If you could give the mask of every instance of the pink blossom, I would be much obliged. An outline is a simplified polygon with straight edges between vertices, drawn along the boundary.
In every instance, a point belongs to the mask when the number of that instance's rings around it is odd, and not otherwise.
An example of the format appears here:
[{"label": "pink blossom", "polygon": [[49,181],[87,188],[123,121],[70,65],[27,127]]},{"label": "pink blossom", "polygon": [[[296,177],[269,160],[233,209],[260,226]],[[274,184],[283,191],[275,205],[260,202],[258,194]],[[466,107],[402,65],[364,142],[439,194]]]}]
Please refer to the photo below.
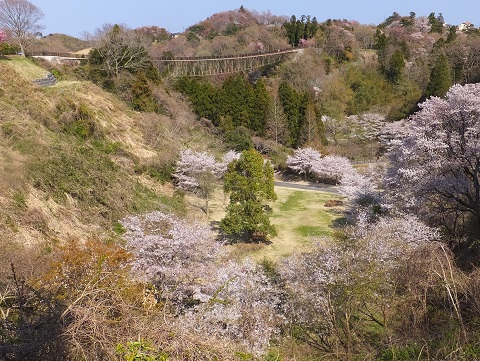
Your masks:
[{"label": "pink blossom", "polygon": [[198,180],[201,175],[207,173],[216,173],[217,165],[213,156],[205,152],[197,152],[190,149],[186,149],[180,153],[180,158],[176,163],[176,169],[173,177],[175,178],[177,187],[187,190],[194,190],[200,186]]},{"label": "pink blossom", "polygon": [[310,147],[305,148],[300,148],[294,151],[294,153],[292,156],[288,156],[286,163],[288,167],[294,171],[298,172],[300,174],[306,174],[310,173],[314,164],[321,160],[321,153]]},{"label": "pink blossom", "polygon": [[355,172],[350,162],[346,157],[335,155],[329,155],[322,158],[312,165],[311,171],[319,178],[337,183],[341,179],[348,173]]},{"label": "pink blossom", "polygon": [[387,188],[391,190],[388,194],[393,202],[400,208],[409,209],[424,216],[434,224],[440,224],[450,229],[460,226],[469,219],[480,227],[480,153],[480,116],[480,84],[468,84],[463,86],[454,84],[444,98],[433,97],[420,105],[421,110],[409,118],[407,135],[392,142],[392,150],[388,155],[392,165],[387,174]]}]

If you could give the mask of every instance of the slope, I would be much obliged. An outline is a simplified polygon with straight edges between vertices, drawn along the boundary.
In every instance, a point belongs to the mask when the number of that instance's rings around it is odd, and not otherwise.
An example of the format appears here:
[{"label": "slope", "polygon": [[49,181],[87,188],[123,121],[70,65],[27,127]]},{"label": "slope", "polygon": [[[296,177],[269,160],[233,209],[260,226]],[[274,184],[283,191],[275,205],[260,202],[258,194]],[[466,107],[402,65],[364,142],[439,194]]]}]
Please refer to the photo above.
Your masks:
[{"label": "slope", "polygon": [[0,64],[0,242],[2,249],[13,240],[18,244],[28,244],[46,240],[62,240],[95,236],[108,237],[116,221],[129,213],[136,213],[154,209],[182,210],[182,199],[173,196],[173,190],[148,176],[148,172],[158,174],[170,165],[182,144],[189,143],[192,136],[196,139],[203,134],[193,123],[194,116],[188,111],[188,107],[173,95],[162,92],[162,99],[166,108],[177,107],[169,112],[172,116],[137,113],[127,108],[120,100],[89,82],[63,81],[52,87],[38,87],[32,83],[32,79],[48,72],[25,59],[1,59]]}]

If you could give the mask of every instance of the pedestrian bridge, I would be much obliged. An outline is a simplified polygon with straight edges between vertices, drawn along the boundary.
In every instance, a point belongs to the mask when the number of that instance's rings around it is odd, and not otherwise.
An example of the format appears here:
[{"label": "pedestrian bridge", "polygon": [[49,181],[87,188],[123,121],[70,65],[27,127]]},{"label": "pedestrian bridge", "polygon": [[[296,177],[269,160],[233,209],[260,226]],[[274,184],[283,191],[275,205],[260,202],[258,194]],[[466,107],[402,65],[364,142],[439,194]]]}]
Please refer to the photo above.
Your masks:
[{"label": "pedestrian bridge", "polygon": [[257,69],[283,61],[286,57],[301,50],[292,48],[265,53],[243,54],[239,55],[212,57],[185,57],[163,58],[153,58],[152,60],[159,70],[166,73],[170,76],[174,77],[183,76],[206,76],[235,73]]},{"label": "pedestrian bridge", "polygon": [[[189,76],[206,76],[235,73],[257,69],[283,61],[287,57],[292,54],[303,50],[290,48],[263,53],[259,53],[224,56],[194,57],[155,57],[151,59],[153,64],[163,73],[170,77]],[[88,54],[62,53],[38,52],[36,53],[29,53],[26,55],[36,58],[42,58],[53,63],[62,64],[75,65],[88,58]]]}]

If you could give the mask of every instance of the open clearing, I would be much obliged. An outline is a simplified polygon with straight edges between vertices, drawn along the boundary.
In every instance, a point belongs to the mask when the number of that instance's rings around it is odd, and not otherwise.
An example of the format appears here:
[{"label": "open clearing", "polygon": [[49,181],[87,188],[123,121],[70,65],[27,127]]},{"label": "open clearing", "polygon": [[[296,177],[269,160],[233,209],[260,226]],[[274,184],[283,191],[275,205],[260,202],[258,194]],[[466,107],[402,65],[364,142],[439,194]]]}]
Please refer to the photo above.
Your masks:
[{"label": "open clearing", "polygon": [[[236,244],[232,246],[234,252],[241,256],[247,255],[255,260],[259,261],[265,258],[275,261],[292,254],[310,248],[312,237],[320,237],[332,235],[334,231],[334,224],[343,218],[343,207],[324,207],[325,202],[334,199],[341,199],[341,196],[335,194],[310,190],[302,190],[283,187],[274,187],[278,200],[270,204],[273,210],[271,218],[271,222],[277,227],[278,235],[272,238],[270,244]],[[216,225],[225,215],[224,210],[225,206],[222,192],[219,188],[210,203],[210,220]],[[197,199],[198,203],[205,201]]]}]

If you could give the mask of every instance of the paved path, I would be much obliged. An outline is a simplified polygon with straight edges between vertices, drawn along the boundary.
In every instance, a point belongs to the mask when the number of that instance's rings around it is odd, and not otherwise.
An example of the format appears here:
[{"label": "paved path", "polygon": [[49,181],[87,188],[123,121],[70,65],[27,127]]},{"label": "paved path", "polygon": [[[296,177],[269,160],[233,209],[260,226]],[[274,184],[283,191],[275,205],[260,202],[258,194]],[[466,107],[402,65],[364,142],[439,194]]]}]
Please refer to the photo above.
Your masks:
[{"label": "paved path", "polygon": [[283,182],[276,181],[275,180],[274,185],[280,187],[284,187],[305,190],[309,190],[325,192],[333,193],[338,194],[338,187],[329,185],[321,184],[316,185],[310,184]]}]

